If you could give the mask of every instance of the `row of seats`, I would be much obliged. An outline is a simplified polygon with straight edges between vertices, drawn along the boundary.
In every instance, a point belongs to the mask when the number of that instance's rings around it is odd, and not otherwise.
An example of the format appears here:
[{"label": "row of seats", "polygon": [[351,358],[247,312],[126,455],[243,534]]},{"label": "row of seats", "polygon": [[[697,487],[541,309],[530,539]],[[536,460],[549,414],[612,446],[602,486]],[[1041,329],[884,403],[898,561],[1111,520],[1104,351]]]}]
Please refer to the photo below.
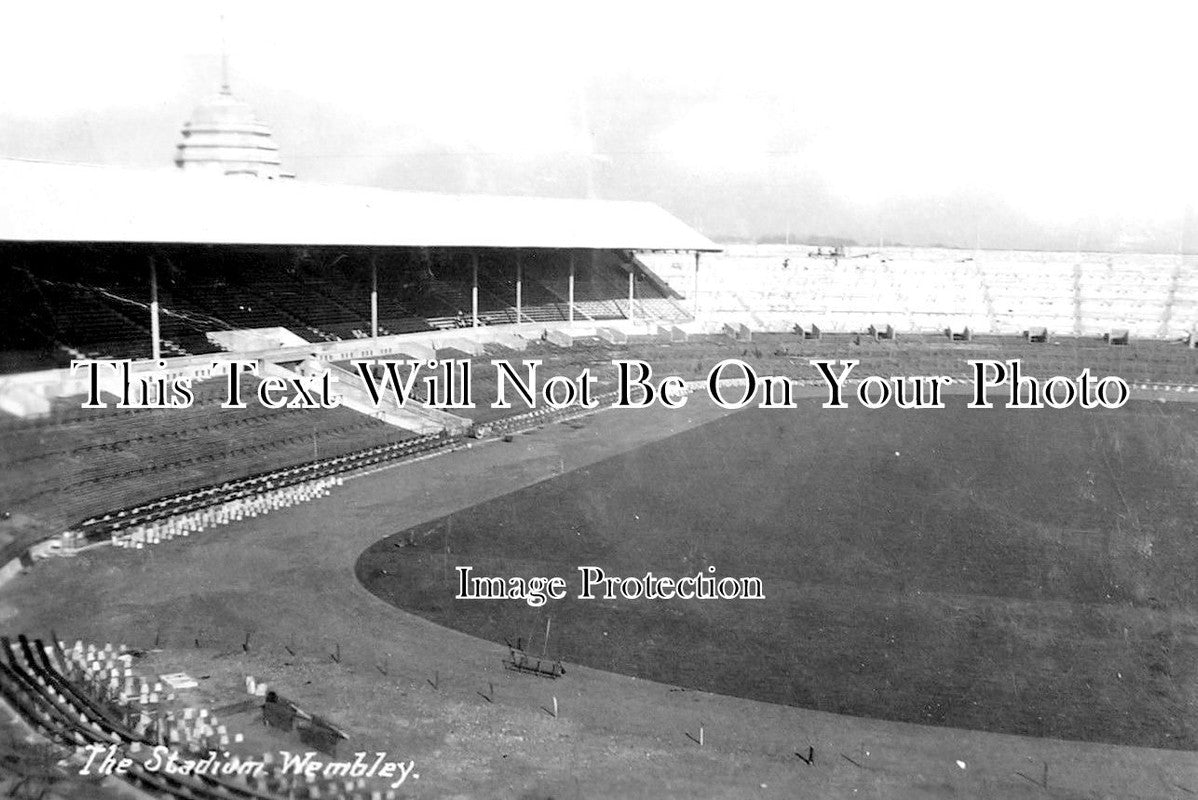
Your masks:
[{"label": "row of seats", "polygon": [[240,479],[176,493],[152,501],[91,516],[73,526],[68,534],[72,543],[104,541],[115,534],[123,536],[140,526],[157,525],[156,531],[175,520],[175,530],[180,533],[205,518],[194,513],[212,511],[205,524],[216,524],[216,518],[241,517],[322,495],[332,484],[326,483],[349,472],[378,466],[429,452],[452,444],[457,438],[441,434],[429,434],[396,442],[370,447],[343,455],[316,460]]},{"label": "row of seats", "polygon": [[[0,664],[0,694],[26,721],[52,740],[73,748],[75,765],[81,767],[97,754],[115,746],[118,758],[129,758],[128,768],[120,777],[135,788],[154,796],[176,797],[188,800],[274,800],[278,798],[343,798],[347,800],[392,800],[396,794],[389,789],[369,788],[363,780],[286,773],[275,754],[236,752],[244,749],[244,734],[230,730],[208,707],[176,707],[176,696],[165,689],[164,682],[184,676],[165,676],[153,682],[132,670],[132,655],[124,645],[116,647],[77,643],[31,641],[22,634],[16,643],[1,637],[4,652]],[[221,754],[223,770],[209,772],[185,773],[147,767],[152,747],[167,746],[183,759],[201,760],[213,752]]]},{"label": "row of seats", "polygon": [[[1086,262],[1095,254],[1035,254],[986,253],[975,258],[960,258],[952,251],[883,251],[836,259],[807,258],[804,250],[773,248],[767,256],[744,248],[730,248],[729,252],[704,257],[699,286],[700,309],[711,314],[786,314],[821,317],[821,326],[846,330],[856,324],[842,318],[847,315],[886,315],[899,330],[936,330],[963,318],[974,320],[973,328],[1001,333],[1032,325],[1046,325],[1059,333],[1096,334],[1115,328],[1133,328],[1139,335],[1165,338],[1185,335],[1198,321],[1198,264],[1180,261],[1176,256],[1130,257],[1117,268],[1110,263]],[[693,277],[684,263],[675,261],[664,273],[681,292],[694,291]]]},{"label": "row of seats", "polygon": [[[328,477],[270,490],[249,497],[232,499],[219,504],[169,517],[142,522],[126,529],[112,532],[111,541],[114,546],[131,549],[139,549],[193,533],[200,533],[208,528],[256,517],[270,512],[328,496],[332,488],[342,483],[341,477]],[[77,534],[81,544],[84,536]]]},{"label": "row of seats", "polygon": [[[371,330],[370,291],[362,271],[287,266],[245,258],[162,270],[158,285],[160,341],[165,356],[211,353],[220,350],[205,334],[215,331],[281,326],[312,342],[362,338]],[[114,262],[90,270],[89,265],[64,263],[32,271],[0,266],[0,279],[18,288],[0,310],[0,369],[32,369],[67,365],[71,359],[84,357],[147,358],[151,356],[149,294],[139,257],[128,275]],[[472,274],[459,265],[444,268],[438,276],[413,281],[400,271],[380,271],[378,299],[380,334],[398,334],[451,326],[459,314],[470,316],[473,307]],[[568,319],[564,254],[530,258],[522,283],[523,318],[515,315],[515,281],[509,265],[488,263],[479,273],[479,309],[486,325],[524,321],[556,321]],[[580,265],[575,289],[577,319],[616,319],[626,316],[627,274],[608,260]],[[661,310],[669,321],[686,317],[646,279],[637,290],[642,318]]]},{"label": "row of seats", "polygon": [[106,409],[71,411],[58,423],[0,427],[0,465],[8,479],[0,489],[5,508],[36,507],[53,522],[65,526],[74,517],[93,511],[97,494],[116,507],[137,503],[187,486],[211,481],[213,475],[234,478],[281,468],[324,456],[337,456],[379,444],[414,438],[412,433],[347,408],[321,409],[268,409],[253,401],[240,411],[219,407],[225,396],[222,379],[192,383],[197,399],[191,408],[129,411]]}]

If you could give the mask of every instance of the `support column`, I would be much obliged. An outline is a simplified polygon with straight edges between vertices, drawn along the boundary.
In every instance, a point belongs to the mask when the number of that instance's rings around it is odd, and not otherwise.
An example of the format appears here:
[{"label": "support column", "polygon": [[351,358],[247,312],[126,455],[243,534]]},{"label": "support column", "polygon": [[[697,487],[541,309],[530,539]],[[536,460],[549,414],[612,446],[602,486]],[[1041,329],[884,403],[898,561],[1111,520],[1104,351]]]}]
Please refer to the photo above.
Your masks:
[{"label": "support column", "polygon": [[479,327],[479,294],[478,283],[479,257],[477,253],[472,253],[472,327],[476,329]]},{"label": "support column", "polygon": [[575,268],[575,252],[570,250],[569,259],[568,296],[568,321],[573,324],[575,315],[574,300]]},{"label": "support column", "polygon": [[519,323],[523,321],[522,316],[522,254],[517,250],[516,257],[516,273],[515,294],[516,322]]},{"label": "support column", "polygon": [[377,340],[378,336],[378,298],[377,275],[377,256],[372,254],[371,259],[371,338]]},{"label": "support column", "polygon": [[149,258],[150,280],[150,298],[152,358],[157,362],[161,357],[159,314],[158,289],[157,282],[156,264],[154,256],[150,254]]},{"label": "support column", "polygon": [[634,310],[633,306],[634,302],[634,296],[635,276],[634,271],[630,269],[628,275],[628,318],[630,321],[634,319]]},{"label": "support column", "polygon": [[697,250],[694,255],[695,261],[694,283],[692,307],[692,314],[697,320],[699,305],[699,270],[701,253]]}]

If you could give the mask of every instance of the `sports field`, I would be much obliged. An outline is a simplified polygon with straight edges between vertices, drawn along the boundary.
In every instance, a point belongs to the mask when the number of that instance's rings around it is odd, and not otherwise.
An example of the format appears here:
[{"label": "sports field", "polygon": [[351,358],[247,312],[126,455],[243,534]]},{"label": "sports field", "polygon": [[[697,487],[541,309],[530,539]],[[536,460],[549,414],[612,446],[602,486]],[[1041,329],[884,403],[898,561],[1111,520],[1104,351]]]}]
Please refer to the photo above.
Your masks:
[{"label": "sports field", "polygon": [[[554,602],[550,651],[567,658],[568,676],[555,682],[503,670],[504,648],[420,619],[373,596],[353,577],[365,550],[404,529],[436,530],[440,518],[523,491],[543,492],[556,507],[569,508],[552,481],[564,480],[593,504],[618,509],[621,482],[598,471],[658,438],[664,448],[706,440],[712,459],[728,456],[708,434],[741,419],[694,400],[683,410],[607,411],[503,441],[490,441],[353,478],[327,498],[140,550],[97,547],[73,558],[45,560],[0,588],[0,617],[7,632],[128,644],[142,654],[134,666],[144,675],[187,672],[200,682],[180,703],[218,709],[243,700],[247,674],[264,679],[302,706],[325,715],[350,733],[349,750],[383,750],[416,760],[422,777],[406,797],[623,798],[923,798],[934,796],[1020,798],[1039,793],[1044,773],[1053,797],[1177,797],[1194,790],[1194,750],[1136,748],[979,732],[832,714],[673,687],[587,668],[580,642],[638,637],[633,622],[602,628],[599,602],[576,624]],[[792,444],[826,426],[829,442],[870,441],[853,410],[834,417],[815,409],[772,413],[760,452],[780,462],[802,452],[776,436],[776,426],[795,424]],[[1159,454],[1193,452],[1188,404],[1140,406],[1119,428],[1126,435],[1141,424],[1168,435],[1151,447]],[[756,611],[735,615],[709,644],[697,626],[690,637],[701,649],[687,661],[654,633],[658,652],[641,660],[691,664],[697,678],[714,673],[703,660],[742,641]],[[1195,634],[1183,611],[1125,606],[1104,609],[1169,625],[1176,642],[1170,663],[1178,693],[1194,689],[1182,673]],[[223,715],[255,752],[296,748],[295,734],[263,728],[255,712]],[[470,562],[455,524],[449,555],[432,543],[390,550],[429,563],[423,574]],[[538,652],[545,610],[504,625],[482,622],[486,637],[521,636]],[[657,458],[644,468],[695,481],[719,467]],[[1141,656],[1129,646],[1122,663],[1059,654],[1059,671],[1117,668]],[[551,553],[564,537],[544,535],[536,542],[524,526],[520,553]],[[700,492],[686,492],[663,480],[642,490],[663,498],[685,493],[687,504],[709,503]],[[1126,711],[1144,730],[1161,721],[1163,705]],[[936,673],[949,683],[966,659],[951,651]],[[738,544],[712,560],[723,574],[735,574]],[[786,587],[762,566],[768,600],[765,610]],[[983,429],[1000,422],[987,411],[959,415]],[[932,431],[959,414],[937,410],[921,421]],[[768,675],[767,664],[733,675],[733,683]],[[1096,690],[1063,714],[1076,717],[1099,696]],[[914,448],[886,443],[892,457],[915,458]],[[430,599],[462,613],[471,603],[449,604],[444,591]],[[941,594],[936,609],[971,597]],[[643,571],[650,556],[622,556]],[[844,605],[867,593],[841,589]],[[694,527],[704,523],[698,507],[686,515]],[[845,638],[862,624],[851,619],[839,633]],[[1025,607],[1069,608],[1069,603],[1032,603]],[[630,618],[644,606],[619,602]],[[823,569],[833,571],[848,555],[838,554]],[[608,654],[641,652],[640,642]],[[1196,720],[1192,705],[1174,720]],[[563,574],[576,560],[562,550]],[[528,609],[513,601],[496,613]],[[790,631],[774,630],[773,640],[790,639]],[[788,664],[794,686],[804,675]],[[903,659],[944,656],[904,652]],[[528,563],[526,575],[549,568]],[[812,451],[811,464],[829,461]],[[621,561],[600,561],[615,572]],[[854,501],[838,499],[847,514]],[[1019,698],[1030,690],[1023,675]],[[736,449],[757,451],[749,440]]]},{"label": "sports field", "polygon": [[[1198,408],[1188,403],[1134,402],[1118,412],[967,410],[959,396],[945,410],[919,411],[824,410],[813,400],[794,410],[745,410],[390,536],[364,551],[355,569],[361,582],[386,601],[439,623],[497,642],[519,640],[539,655],[550,616],[549,654],[574,662],[691,688],[839,713],[1002,732],[1178,749],[1198,748],[1193,705],[1198,685],[1198,553],[1193,524],[1198,498]],[[716,576],[760,576],[765,600],[577,600],[579,565],[596,565],[618,576],[688,576],[714,565]],[[536,609],[519,600],[456,600],[456,565],[471,565],[479,576],[563,576],[569,595]]]}]

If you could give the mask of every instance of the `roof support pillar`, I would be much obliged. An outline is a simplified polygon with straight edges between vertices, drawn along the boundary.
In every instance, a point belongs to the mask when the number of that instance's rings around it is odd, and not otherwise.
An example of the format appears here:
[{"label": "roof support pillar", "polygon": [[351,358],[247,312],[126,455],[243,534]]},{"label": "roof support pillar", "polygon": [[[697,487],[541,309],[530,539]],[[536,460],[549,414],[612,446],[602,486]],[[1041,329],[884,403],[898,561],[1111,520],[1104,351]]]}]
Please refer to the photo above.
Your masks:
[{"label": "roof support pillar", "polygon": [[515,301],[516,317],[516,323],[522,323],[522,253],[517,250],[516,257]]},{"label": "roof support pillar", "polygon": [[573,323],[575,316],[574,294],[575,278],[575,270],[576,266],[575,259],[575,252],[571,250],[569,256],[568,295],[568,322]]},{"label": "roof support pillar", "polygon": [[479,258],[477,252],[472,254],[472,327],[476,329],[479,327],[479,290],[478,286]]},{"label": "roof support pillar", "polygon": [[631,268],[628,273],[628,318],[630,321],[634,319],[634,298],[635,276],[634,272]]},{"label": "roof support pillar", "polygon": [[372,254],[370,259],[371,269],[371,338],[377,340],[378,336],[378,295],[377,272],[377,256]]},{"label": "roof support pillar", "polygon": [[153,254],[149,255],[150,287],[151,344],[152,358],[156,361],[161,358],[159,310],[156,263]]},{"label": "roof support pillar", "polygon": [[699,306],[699,270],[701,253],[697,250],[694,254],[695,265],[693,294],[692,305],[692,316],[698,318]]}]

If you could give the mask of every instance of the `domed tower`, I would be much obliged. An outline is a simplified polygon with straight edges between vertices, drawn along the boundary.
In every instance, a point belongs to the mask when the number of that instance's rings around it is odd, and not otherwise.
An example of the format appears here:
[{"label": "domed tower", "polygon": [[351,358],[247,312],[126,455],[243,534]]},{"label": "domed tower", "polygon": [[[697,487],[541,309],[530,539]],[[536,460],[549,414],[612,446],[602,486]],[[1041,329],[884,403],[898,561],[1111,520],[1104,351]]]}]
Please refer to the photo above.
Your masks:
[{"label": "domed tower", "polygon": [[184,170],[229,175],[240,175],[271,179],[295,177],[282,171],[279,149],[268,127],[258,120],[248,104],[235,98],[231,93],[225,76],[220,93],[198,105],[193,112],[190,120],[184,124],[175,159],[176,166]]}]

